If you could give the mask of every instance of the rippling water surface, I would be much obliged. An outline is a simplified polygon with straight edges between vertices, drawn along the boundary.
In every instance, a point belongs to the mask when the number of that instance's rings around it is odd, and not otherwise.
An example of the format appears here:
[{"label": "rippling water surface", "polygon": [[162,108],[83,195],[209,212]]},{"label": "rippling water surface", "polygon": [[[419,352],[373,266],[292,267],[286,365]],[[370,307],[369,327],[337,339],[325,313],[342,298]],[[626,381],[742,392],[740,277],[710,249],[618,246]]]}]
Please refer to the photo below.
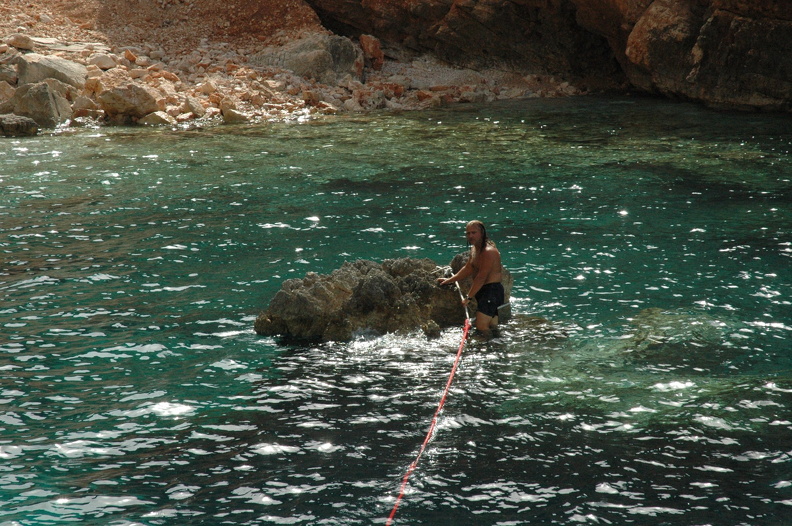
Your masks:
[{"label": "rippling water surface", "polygon": [[792,514],[792,155],[790,117],[716,113],[694,106],[649,100],[584,98],[532,101],[413,114],[336,117],[306,123],[198,130],[83,129],[0,144],[0,525],[94,524],[98,525],[253,524],[357,525],[386,523],[402,478],[420,446],[458,349],[462,328],[451,328],[432,341],[419,334],[363,336],[350,343],[292,346],[254,335],[251,324],[285,279],[332,271],[347,260],[426,256],[444,265],[464,247],[464,222],[475,217],[485,221],[515,279],[514,317],[497,340],[469,342],[433,439],[413,476],[394,524],[425,525],[681,524],[784,525]]}]

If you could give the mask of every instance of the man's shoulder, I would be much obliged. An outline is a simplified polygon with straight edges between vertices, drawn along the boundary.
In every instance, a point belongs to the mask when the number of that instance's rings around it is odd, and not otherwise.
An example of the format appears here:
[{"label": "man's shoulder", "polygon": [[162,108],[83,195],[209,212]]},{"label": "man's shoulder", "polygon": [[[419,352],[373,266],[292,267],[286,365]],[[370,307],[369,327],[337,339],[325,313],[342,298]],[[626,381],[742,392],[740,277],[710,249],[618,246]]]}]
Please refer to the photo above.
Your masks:
[{"label": "man's shoulder", "polygon": [[500,258],[500,253],[496,247],[492,245],[488,245],[481,253],[482,256],[488,259],[496,258]]},{"label": "man's shoulder", "polygon": [[492,254],[493,255],[497,254],[499,255],[500,253],[497,247],[493,244],[487,244],[485,248],[484,253]]}]

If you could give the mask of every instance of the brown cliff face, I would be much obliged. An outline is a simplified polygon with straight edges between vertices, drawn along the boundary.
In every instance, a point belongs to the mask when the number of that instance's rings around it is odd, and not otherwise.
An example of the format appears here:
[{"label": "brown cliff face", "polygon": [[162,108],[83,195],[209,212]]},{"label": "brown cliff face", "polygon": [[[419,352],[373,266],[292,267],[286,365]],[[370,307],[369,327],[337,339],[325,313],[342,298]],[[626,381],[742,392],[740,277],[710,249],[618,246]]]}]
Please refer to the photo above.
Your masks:
[{"label": "brown cliff face", "polygon": [[370,33],[391,44],[396,44],[418,52],[429,52],[449,62],[469,67],[499,66],[521,72],[556,74],[584,86],[619,86],[625,77],[633,88],[674,98],[695,100],[722,107],[753,108],[789,111],[792,107],[792,55],[787,51],[792,38],[792,3],[770,0],[306,0],[329,29],[350,36]]},{"label": "brown cliff face", "polygon": [[792,57],[787,50],[792,38],[792,3],[772,0],[609,0],[573,0],[577,6],[581,25],[606,37],[631,84],[639,89],[672,97],[696,100],[715,106],[789,111],[792,107]]}]

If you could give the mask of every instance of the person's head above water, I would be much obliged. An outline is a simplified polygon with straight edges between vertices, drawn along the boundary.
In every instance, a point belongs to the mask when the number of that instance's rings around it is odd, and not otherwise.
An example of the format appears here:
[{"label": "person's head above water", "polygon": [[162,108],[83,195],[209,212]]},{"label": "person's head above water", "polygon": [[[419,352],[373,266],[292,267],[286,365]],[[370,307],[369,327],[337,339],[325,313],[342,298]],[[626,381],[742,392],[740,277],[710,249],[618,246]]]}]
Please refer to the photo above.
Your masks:
[{"label": "person's head above water", "polygon": [[476,249],[480,249],[489,244],[494,244],[487,236],[485,225],[480,220],[472,220],[466,224],[466,238],[469,245],[473,245]]}]

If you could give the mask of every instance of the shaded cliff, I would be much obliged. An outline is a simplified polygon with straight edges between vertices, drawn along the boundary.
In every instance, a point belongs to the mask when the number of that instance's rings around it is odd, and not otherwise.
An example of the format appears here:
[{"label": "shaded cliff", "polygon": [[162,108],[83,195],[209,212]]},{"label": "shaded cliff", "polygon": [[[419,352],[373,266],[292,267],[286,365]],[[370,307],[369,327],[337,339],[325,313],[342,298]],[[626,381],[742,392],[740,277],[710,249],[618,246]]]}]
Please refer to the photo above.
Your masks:
[{"label": "shaded cliff", "polygon": [[456,65],[476,69],[498,67],[522,73],[555,75],[576,82],[579,86],[599,88],[620,86],[624,78],[605,37],[582,27],[576,22],[576,6],[567,0],[402,0],[305,0],[316,11],[324,25],[335,32],[353,37],[370,33],[387,44],[418,53],[429,53]]},{"label": "shaded cliff", "polygon": [[696,100],[715,106],[789,111],[792,107],[792,54],[788,53],[788,44],[792,39],[792,3],[767,0],[361,0],[306,0],[329,29],[350,36],[373,34],[385,42],[421,53],[431,53],[452,63],[468,67],[498,66],[521,72],[555,74],[585,87],[617,87],[626,79],[632,88],[673,98]]},{"label": "shaded cliff", "polygon": [[789,111],[792,107],[792,56],[789,52],[789,44],[792,40],[792,3],[772,0],[573,0],[578,8],[578,19],[581,26],[606,37],[615,56],[632,85],[641,90],[666,96],[700,101],[715,106]]}]

